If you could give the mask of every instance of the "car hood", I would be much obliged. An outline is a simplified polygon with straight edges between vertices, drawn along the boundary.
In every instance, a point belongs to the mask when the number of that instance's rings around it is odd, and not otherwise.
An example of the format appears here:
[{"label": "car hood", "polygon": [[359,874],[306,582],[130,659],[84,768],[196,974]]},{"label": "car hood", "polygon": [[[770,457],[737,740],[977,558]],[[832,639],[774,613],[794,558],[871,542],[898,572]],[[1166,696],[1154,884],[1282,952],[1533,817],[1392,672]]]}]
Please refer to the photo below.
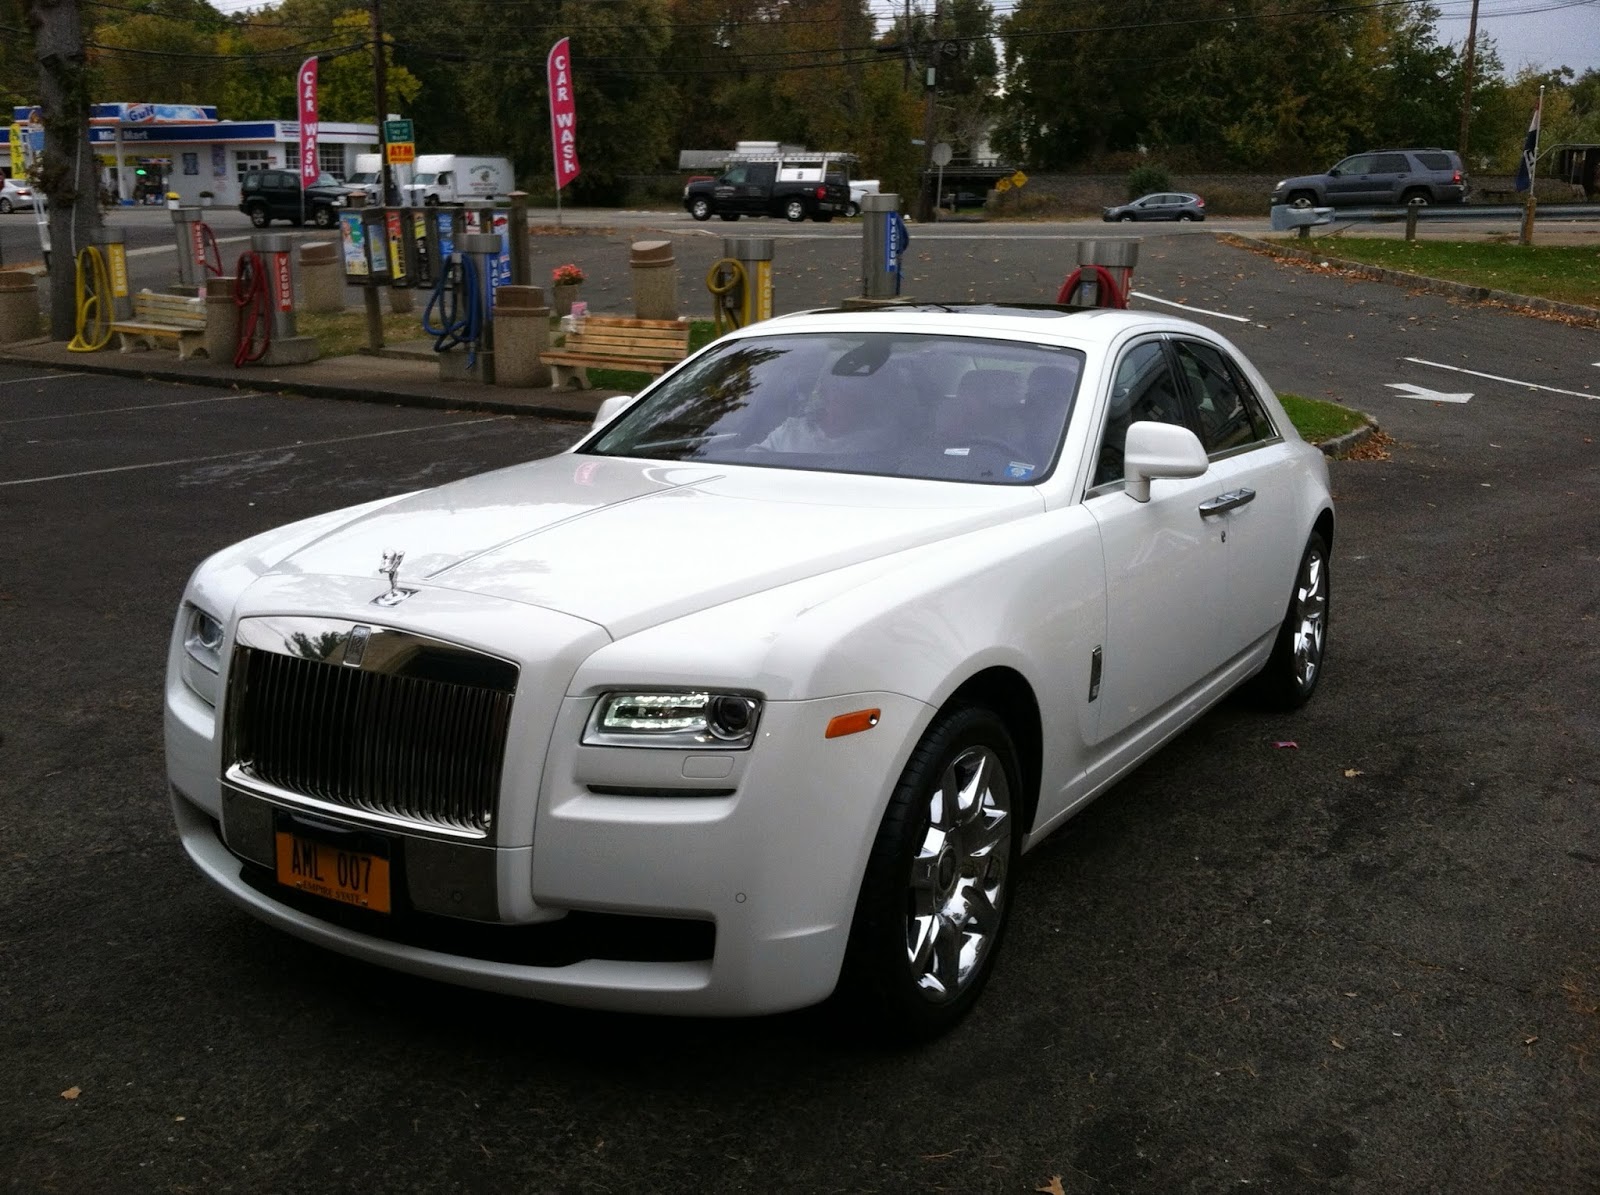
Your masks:
[{"label": "car hood", "polygon": [[1031,487],[988,486],[760,468],[561,455],[412,495],[365,513],[299,548],[277,564],[276,573],[372,578],[375,595],[384,590],[377,571],[385,551],[405,552],[397,582],[404,587],[434,586],[497,596],[584,618],[619,636],[756,592],[1038,512],[1043,502]]}]

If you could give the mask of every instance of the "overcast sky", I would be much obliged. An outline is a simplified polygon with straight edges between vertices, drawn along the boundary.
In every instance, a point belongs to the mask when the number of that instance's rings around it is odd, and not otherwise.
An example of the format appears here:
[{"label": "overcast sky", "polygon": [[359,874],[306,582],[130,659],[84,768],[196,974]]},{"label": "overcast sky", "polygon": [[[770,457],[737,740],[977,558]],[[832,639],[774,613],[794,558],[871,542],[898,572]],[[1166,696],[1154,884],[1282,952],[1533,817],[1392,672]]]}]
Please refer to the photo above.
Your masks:
[{"label": "overcast sky", "polygon": [[[1548,69],[1565,64],[1579,71],[1600,67],[1600,0],[1480,0],[1479,28],[1494,38],[1508,73],[1513,74],[1524,64]],[[1437,27],[1440,41],[1459,44],[1466,39],[1472,0],[1434,0],[1443,14]],[[214,6],[226,12],[265,7],[262,0],[212,0]],[[872,10],[880,16],[903,8],[896,0],[869,0]],[[990,0],[998,14],[1009,10],[1017,0]]]}]

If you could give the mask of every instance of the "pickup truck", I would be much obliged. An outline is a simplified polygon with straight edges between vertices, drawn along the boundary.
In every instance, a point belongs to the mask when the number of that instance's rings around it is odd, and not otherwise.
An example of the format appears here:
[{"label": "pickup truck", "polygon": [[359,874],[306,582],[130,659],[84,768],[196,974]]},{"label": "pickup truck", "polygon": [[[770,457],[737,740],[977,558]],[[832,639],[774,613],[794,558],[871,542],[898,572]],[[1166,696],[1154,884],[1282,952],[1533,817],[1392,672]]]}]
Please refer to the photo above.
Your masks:
[{"label": "pickup truck", "polygon": [[706,221],[713,215],[730,222],[742,216],[781,216],[795,223],[809,218],[824,223],[849,211],[852,201],[847,170],[842,161],[813,153],[803,158],[772,157],[761,160],[734,161],[719,178],[691,181],[685,188],[683,199],[685,208],[696,221]]}]

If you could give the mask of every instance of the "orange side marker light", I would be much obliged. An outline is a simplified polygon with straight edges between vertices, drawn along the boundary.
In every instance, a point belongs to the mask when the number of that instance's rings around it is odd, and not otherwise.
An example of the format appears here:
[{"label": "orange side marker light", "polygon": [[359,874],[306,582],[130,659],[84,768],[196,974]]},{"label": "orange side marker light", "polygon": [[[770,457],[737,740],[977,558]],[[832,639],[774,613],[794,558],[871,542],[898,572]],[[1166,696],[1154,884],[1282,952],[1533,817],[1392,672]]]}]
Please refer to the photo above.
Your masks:
[{"label": "orange side marker light", "polygon": [[881,710],[874,708],[843,714],[832,718],[826,728],[825,737],[829,739],[846,736],[868,730],[876,726],[880,719]]}]

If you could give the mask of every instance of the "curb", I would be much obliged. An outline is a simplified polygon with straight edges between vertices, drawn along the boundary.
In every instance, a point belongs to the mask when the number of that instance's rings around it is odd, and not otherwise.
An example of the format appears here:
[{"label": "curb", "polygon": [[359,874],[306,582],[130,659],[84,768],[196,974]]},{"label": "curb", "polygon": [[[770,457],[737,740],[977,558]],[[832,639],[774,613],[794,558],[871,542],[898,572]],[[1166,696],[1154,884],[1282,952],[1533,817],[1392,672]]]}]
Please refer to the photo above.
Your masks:
[{"label": "curb", "polygon": [[[177,384],[214,386],[265,393],[286,394],[439,410],[468,411],[519,416],[533,416],[585,423],[593,422],[594,413],[563,406],[488,397],[441,395],[386,390],[268,377],[253,378],[247,374],[231,377],[181,371],[73,360],[72,371]],[[0,363],[19,366],[58,368],[56,364],[14,354],[10,350],[51,342],[47,339],[13,343],[0,349]]]},{"label": "curb", "polygon": [[1373,418],[1363,412],[1363,416],[1367,421],[1365,425],[1351,431],[1321,442],[1316,445],[1324,454],[1330,457],[1337,458],[1357,447],[1368,440],[1381,429]]},{"label": "curb", "polygon": [[1271,255],[1334,265],[1361,278],[1414,288],[1472,302],[1491,303],[1587,321],[1600,326],[1600,308],[1562,302],[1450,281],[1340,258],[1333,253],[1290,245],[1243,233],[1220,233],[1217,239],[1244,247],[1261,249]]}]

